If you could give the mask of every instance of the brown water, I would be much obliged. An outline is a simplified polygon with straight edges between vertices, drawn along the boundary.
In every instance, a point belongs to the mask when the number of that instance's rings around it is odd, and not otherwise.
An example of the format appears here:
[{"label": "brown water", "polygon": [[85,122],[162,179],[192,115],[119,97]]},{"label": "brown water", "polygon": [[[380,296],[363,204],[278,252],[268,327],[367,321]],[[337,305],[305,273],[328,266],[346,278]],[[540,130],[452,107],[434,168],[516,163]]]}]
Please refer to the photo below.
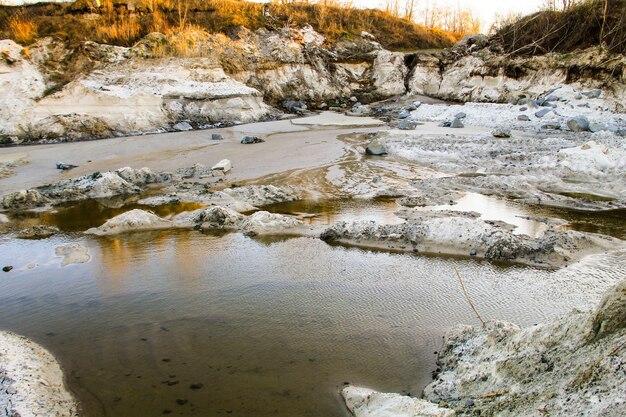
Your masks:
[{"label": "brown water", "polygon": [[[626,276],[626,252],[595,256],[566,269],[551,272],[522,267],[503,268],[473,260],[434,258],[332,246],[311,238],[255,240],[237,233],[207,234],[191,231],[135,233],[112,238],[85,238],[73,232],[101,224],[105,218],[136,206],[122,206],[109,201],[63,207],[54,214],[29,215],[28,222],[48,222],[68,233],[32,242],[0,235],[0,265],[14,265],[14,271],[0,274],[0,328],[26,335],[52,351],[64,367],[70,388],[75,391],[88,417],[113,416],[140,417],[170,414],[189,416],[344,416],[348,415],[337,393],[346,382],[388,391],[418,394],[429,381],[444,330],[459,323],[478,324],[459,287],[453,268],[460,270],[473,301],[483,317],[507,320],[526,325],[546,320],[571,309],[592,307],[606,288]],[[387,222],[396,206],[391,199],[374,200],[304,201],[268,207],[273,211],[294,213],[319,224],[341,220],[371,219]],[[91,262],[62,268],[53,248],[73,240],[90,247]],[[154,209],[161,215],[172,214],[189,207],[170,205]],[[623,228],[623,218],[611,230]]]}]

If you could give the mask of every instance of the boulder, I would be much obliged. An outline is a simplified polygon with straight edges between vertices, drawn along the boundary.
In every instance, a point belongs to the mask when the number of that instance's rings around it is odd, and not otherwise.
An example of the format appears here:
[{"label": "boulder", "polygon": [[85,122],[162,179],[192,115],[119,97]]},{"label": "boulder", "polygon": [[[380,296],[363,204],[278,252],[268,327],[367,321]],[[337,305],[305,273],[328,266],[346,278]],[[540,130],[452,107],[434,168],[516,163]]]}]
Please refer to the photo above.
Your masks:
[{"label": "boulder", "polygon": [[184,122],[175,123],[177,124],[173,125],[173,129],[179,131],[186,131],[193,130],[193,128],[189,122],[183,121]]},{"label": "boulder", "polygon": [[287,100],[283,102],[283,106],[288,112],[292,113],[301,114],[307,111],[307,105],[300,101],[298,101]]},{"label": "boulder", "polygon": [[606,293],[595,312],[593,322],[593,328],[595,337],[599,339],[611,334],[626,327],[626,280],[624,280]]},{"label": "boulder", "polygon": [[398,114],[398,118],[402,119],[406,119],[406,118],[410,117],[410,112],[405,110],[403,110]]},{"label": "boulder", "polygon": [[491,133],[494,137],[499,138],[508,138],[511,136],[511,132],[510,129],[500,128],[495,128]]},{"label": "boulder", "polygon": [[461,119],[455,117],[453,121],[451,122],[450,127],[453,128],[464,128],[464,124],[462,123]]},{"label": "boulder", "polygon": [[255,136],[245,136],[241,139],[241,143],[244,144],[252,144],[265,142],[265,140]]},{"label": "boulder", "polygon": [[383,143],[377,138],[375,138],[367,145],[366,150],[366,154],[371,155],[383,155],[387,154],[386,148],[385,147]]},{"label": "boulder", "polygon": [[397,125],[397,129],[404,130],[415,130],[417,126],[421,124],[421,123],[411,120],[403,120]]},{"label": "boulder", "polygon": [[580,132],[589,131],[590,129],[590,125],[588,119],[584,116],[577,116],[567,121],[567,125],[570,130],[574,132]]},{"label": "boulder", "polygon": [[460,112],[455,115],[455,118],[459,119],[463,119],[466,118],[466,113],[462,112]]}]

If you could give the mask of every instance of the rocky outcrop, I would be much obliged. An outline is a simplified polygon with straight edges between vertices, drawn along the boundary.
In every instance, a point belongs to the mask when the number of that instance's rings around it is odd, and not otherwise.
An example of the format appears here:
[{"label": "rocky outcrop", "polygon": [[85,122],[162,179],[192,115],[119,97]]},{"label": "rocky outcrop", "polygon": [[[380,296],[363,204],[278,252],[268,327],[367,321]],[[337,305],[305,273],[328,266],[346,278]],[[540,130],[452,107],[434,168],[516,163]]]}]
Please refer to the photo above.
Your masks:
[{"label": "rocky outcrop", "polygon": [[446,100],[462,102],[516,102],[522,98],[537,98],[549,92],[555,87],[567,84],[584,91],[602,88],[605,92],[605,98],[611,111],[626,112],[626,58],[618,56],[609,56],[595,49],[573,54],[548,54],[529,58],[504,56],[493,52],[482,42],[474,48],[460,50],[456,47],[450,52],[439,54],[423,54],[415,56],[414,65],[407,80],[408,92],[415,94],[422,94]]},{"label": "rocky outcrop", "polygon": [[84,233],[102,236],[107,235],[112,235],[134,231],[143,231],[165,229],[173,227],[170,221],[161,218],[150,212],[138,209],[133,209],[110,219],[102,225],[96,228],[89,229]]},{"label": "rocky outcrop", "polygon": [[427,212],[419,211],[401,215],[407,217],[407,222],[399,224],[380,224],[373,221],[340,222],[326,229],[321,235],[322,239],[329,242],[337,242],[354,245],[417,252],[473,256],[490,260],[514,262],[543,267],[558,267],[577,260],[591,253],[596,253],[625,246],[623,241],[603,236],[587,234],[571,231],[561,231],[549,229],[540,237],[534,238],[524,235],[515,235],[507,225],[488,223],[470,213],[442,212]]},{"label": "rocky outcrop", "polygon": [[22,416],[78,417],[77,403],[65,386],[60,365],[52,355],[40,346],[24,337],[8,332],[0,332],[0,415],[9,417]]},{"label": "rocky outcrop", "polygon": [[567,316],[538,325],[522,329],[514,324],[501,322],[488,322],[484,328],[461,326],[450,330],[445,337],[443,348],[438,355],[439,372],[434,381],[424,390],[424,397],[431,402],[445,402],[460,415],[488,415],[509,416],[534,415],[538,412],[560,417],[575,414],[591,416],[620,416],[626,414],[626,405],[623,394],[626,389],[626,376],[622,368],[624,349],[626,306],[626,280],[607,292],[595,312],[574,312]]},{"label": "rocky outcrop", "polygon": [[369,389],[351,386],[348,386],[341,391],[344,400],[349,411],[356,417],[451,417],[455,415],[454,411],[439,406],[430,402],[421,399],[409,397],[405,395],[388,393],[380,393]]}]

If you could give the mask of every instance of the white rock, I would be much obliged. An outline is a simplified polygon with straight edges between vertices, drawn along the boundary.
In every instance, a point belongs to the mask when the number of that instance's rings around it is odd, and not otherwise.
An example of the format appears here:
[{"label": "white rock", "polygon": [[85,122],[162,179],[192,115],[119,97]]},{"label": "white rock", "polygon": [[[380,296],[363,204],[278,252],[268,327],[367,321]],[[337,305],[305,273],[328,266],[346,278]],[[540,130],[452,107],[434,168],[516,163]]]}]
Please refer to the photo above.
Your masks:
[{"label": "white rock", "polygon": [[211,168],[214,170],[220,170],[224,172],[225,173],[229,172],[232,168],[231,160],[227,159],[223,159],[216,164]]},{"label": "white rock", "polygon": [[455,415],[454,411],[450,409],[440,407],[436,404],[427,401],[398,394],[382,393],[377,392],[370,389],[349,386],[340,391],[350,412],[356,417],[451,417]]},{"label": "white rock", "polygon": [[9,222],[10,221],[6,215],[1,213],[0,214],[0,224],[4,224]]},{"label": "white rock", "polygon": [[87,263],[91,258],[89,254],[89,249],[81,244],[75,242],[64,245],[59,246],[55,248],[55,254],[58,256],[63,257],[61,264],[62,267],[69,265]]},{"label": "white rock", "polygon": [[110,219],[99,227],[89,229],[84,233],[98,235],[112,235],[126,232],[165,229],[173,226],[172,222],[161,218],[152,213],[138,209],[133,209]]}]

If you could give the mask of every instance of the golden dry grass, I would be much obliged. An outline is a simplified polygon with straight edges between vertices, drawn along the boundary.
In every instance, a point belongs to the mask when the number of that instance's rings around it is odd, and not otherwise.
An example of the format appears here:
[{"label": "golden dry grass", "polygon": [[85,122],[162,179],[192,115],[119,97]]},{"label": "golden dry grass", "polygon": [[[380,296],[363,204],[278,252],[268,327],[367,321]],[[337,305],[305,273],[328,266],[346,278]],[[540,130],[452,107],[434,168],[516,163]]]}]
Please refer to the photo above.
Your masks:
[{"label": "golden dry grass", "polygon": [[37,29],[37,25],[35,22],[28,20],[24,20],[19,16],[13,16],[8,20],[9,26],[9,30],[13,38],[19,43],[24,44],[28,44],[34,41],[38,33]]}]

